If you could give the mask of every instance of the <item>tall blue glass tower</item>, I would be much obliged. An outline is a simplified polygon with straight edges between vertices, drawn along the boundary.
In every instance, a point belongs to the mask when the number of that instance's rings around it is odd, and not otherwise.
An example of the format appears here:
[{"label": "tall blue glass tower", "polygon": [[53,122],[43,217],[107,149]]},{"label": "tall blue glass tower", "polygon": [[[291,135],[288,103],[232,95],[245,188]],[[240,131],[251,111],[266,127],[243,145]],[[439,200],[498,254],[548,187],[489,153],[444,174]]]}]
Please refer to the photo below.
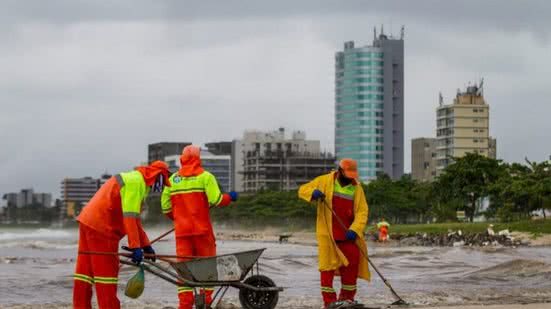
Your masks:
[{"label": "tall blue glass tower", "polygon": [[335,151],[338,160],[345,158],[351,158],[358,161],[359,173],[362,181],[369,181],[384,173],[394,179],[401,178],[404,170],[404,46],[403,28],[399,39],[381,33],[377,36],[375,31],[373,46],[355,47],[353,41],[345,42],[343,51],[336,52],[335,61]]}]

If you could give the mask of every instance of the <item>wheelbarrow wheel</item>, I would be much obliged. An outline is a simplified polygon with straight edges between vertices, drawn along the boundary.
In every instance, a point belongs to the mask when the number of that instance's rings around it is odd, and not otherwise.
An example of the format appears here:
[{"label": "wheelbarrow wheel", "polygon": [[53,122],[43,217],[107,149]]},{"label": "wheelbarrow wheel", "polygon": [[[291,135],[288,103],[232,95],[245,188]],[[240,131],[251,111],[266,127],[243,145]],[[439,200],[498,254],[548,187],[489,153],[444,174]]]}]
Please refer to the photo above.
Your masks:
[{"label": "wheelbarrow wheel", "polygon": [[[239,299],[241,304],[244,309],[272,309],[276,307],[278,300],[279,291],[254,291],[246,288],[242,288],[239,292]],[[253,275],[245,280],[244,283],[250,285],[257,287],[276,287],[275,283],[269,278],[263,275]]]}]

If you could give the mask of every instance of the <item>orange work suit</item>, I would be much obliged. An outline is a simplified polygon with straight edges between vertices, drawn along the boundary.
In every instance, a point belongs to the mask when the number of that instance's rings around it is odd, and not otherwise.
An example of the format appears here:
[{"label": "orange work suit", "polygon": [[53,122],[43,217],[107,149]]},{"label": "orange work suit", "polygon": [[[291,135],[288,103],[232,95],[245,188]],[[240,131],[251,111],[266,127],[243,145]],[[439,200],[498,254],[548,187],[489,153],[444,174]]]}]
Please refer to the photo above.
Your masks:
[{"label": "orange work suit", "polygon": [[[216,255],[216,247],[214,234],[211,222],[209,210],[211,206],[228,206],[232,200],[228,194],[222,194],[214,176],[201,168],[200,153],[194,146],[187,146],[180,158],[182,168],[170,177],[171,187],[164,189],[161,199],[163,212],[174,221],[176,240],[176,251],[178,256],[196,256],[207,257]],[[194,303],[194,289],[186,286],[178,286],[179,309],[191,309]],[[204,295],[207,304],[211,305],[213,288],[203,288],[200,293]]]},{"label": "orange work suit", "polygon": [[91,308],[92,286],[95,285],[99,308],[120,308],[120,302],[116,295],[117,291],[119,264],[118,255],[94,255],[80,253],[84,251],[109,252],[118,252],[119,241],[127,235],[129,248],[141,248],[151,244],[143,228],[139,217],[141,210],[141,203],[147,195],[149,188],[155,181],[159,174],[168,179],[168,168],[164,162],[157,161],[148,166],[138,167],[135,171],[124,173],[111,177],[98,191],[83,209],[77,220],[79,224],[79,238],[78,247],[79,253],[77,257],[76,268],[74,276],[73,301],[74,308]]}]

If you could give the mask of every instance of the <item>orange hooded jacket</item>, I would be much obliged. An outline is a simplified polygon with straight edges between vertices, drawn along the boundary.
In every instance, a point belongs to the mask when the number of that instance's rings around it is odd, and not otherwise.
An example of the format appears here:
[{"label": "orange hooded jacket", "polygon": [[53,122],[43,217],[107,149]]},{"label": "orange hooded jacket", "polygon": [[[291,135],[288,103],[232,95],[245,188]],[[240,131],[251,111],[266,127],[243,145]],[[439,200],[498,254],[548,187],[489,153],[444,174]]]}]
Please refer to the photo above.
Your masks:
[{"label": "orange hooded jacket", "polygon": [[165,187],[161,197],[163,213],[174,220],[175,231],[177,237],[182,237],[204,235],[213,233],[209,210],[211,206],[226,206],[230,204],[231,200],[229,194],[222,194],[215,178],[212,174],[202,168],[200,156],[200,148],[196,146],[191,145],[185,147],[180,158],[181,169],[170,177],[171,187]]},{"label": "orange hooded jacket", "polygon": [[141,205],[149,192],[149,188],[154,184],[159,174],[163,175],[165,184],[170,185],[168,178],[169,173],[168,166],[163,161],[156,161],[147,166],[139,166],[133,171],[119,174],[112,177],[103,185],[83,209],[77,219],[79,223],[85,225],[94,230],[103,234],[108,237],[120,240],[126,235],[128,235],[128,246],[131,248],[138,248],[150,245],[149,239],[143,229],[140,218],[141,209]]}]

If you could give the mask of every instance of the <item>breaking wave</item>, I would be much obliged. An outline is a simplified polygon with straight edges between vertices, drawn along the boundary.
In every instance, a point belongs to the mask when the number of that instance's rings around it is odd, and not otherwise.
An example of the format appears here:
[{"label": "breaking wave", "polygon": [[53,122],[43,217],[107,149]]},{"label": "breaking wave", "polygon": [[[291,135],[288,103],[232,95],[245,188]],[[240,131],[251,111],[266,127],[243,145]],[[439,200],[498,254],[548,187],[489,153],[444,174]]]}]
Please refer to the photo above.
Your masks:
[{"label": "breaking wave", "polygon": [[74,248],[76,245],[76,233],[68,230],[58,230],[41,228],[36,230],[23,232],[0,232],[0,247],[5,248],[10,248],[17,247],[33,249],[63,249]]},{"label": "breaking wave", "polygon": [[16,233],[10,232],[6,232],[0,233],[0,241],[7,241],[20,240],[31,239],[35,240],[40,239],[60,239],[71,238],[75,234],[65,230],[58,230],[41,228],[37,230],[29,232]]},{"label": "breaking wave", "polygon": [[467,275],[467,278],[471,278],[476,279],[480,278],[489,279],[505,279],[513,277],[527,278],[532,277],[551,277],[551,265],[540,261],[520,259],[516,259],[483,269],[475,271]]}]

